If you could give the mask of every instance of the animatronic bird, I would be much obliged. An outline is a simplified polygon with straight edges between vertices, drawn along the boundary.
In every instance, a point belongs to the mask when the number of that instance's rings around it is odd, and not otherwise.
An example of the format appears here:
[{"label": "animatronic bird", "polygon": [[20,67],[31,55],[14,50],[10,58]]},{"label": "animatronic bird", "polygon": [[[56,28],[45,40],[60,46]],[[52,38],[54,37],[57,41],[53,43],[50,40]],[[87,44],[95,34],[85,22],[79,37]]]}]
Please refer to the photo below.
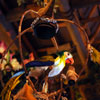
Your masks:
[{"label": "animatronic bird", "polygon": [[[38,61],[32,61],[26,64],[26,68],[29,72],[30,68],[33,68],[30,72],[35,78],[37,74],[38,77],[39,75],[48,68],[48,66],[52,66],[52,68],[48,75],[48,77],[53,77],[59,74],[60,74],[60,73],[63,69],[65,66],[65,64],[73,64],[74,62],[73,57],[71,53],[67,51],[64,51],[57,53],[55,58],[54,54],[52,57],[52,55],[50,56],[45,56],[41,57]],[[21,74],[25,73],[25,71],[21,71],[17,73],[12,76],[12,77],[19,76]]]},{"label": "animatronic bird", "polygon": [[[26,64],[26,68],[27,70],[31,68],[31,67],[35,68],[33,70],[34,73],[32,74],[36,75],[34,74],[39,75],[35,73],[39,73],[43,74],[41,72],[47,69],[48,67],[46,66],[51,66],[53,67],[50,72],[49,71],[48,77],[53,77],[59,74],[60,74],[60,73],[63,69],[65,66],[65,64],[73,64],[74,62],[73,58],[71,54],[72,53],[70,53],[66,51],[61,51],[63,52],[60,52],[56,54],[56,58],[52,56],[46,56],[42,57],[39,61],[32,61]],[[1,98],[6,98],[7,96],[8,94],[10,99],[10,97],[11,91],[15,88],[18,83],[21,82],[20,77],[24,75],[25,73],[24,69],[23,71],[20,71],[13,75],[9,81],[7,83],[2,91],[1,96],[3,97]],[[46,62],[45,60],[46,58]],[[9,87],[10,85],[10,89]],[[14,82],[11,82],[12,81]]]},{"label": "animatronic bird", "polygon": [[54,62],[53,69],[49,72],[48,77],[53,77],[59,74],[60,74],[60,73],[63,69],[65,66],[65,64],[73,64],[74,62],[73,58],[71,54],[72,53],[70,53],[66,51],[62,52],[61,51],[58,55],[58,56],[55,60]]}]

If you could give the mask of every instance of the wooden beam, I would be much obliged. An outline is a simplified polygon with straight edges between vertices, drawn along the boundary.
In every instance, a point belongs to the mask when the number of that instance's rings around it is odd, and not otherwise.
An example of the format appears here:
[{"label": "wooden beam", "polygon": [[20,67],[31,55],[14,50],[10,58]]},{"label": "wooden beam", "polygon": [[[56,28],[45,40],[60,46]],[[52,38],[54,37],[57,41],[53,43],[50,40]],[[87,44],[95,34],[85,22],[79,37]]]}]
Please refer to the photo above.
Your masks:
[{"label": "wooden beam", "polygon": [[97,36],[100,32],[100,23],[96,29],[96,31],[90,39],[90,43],[92,44],[96,38]]},{"label": "wooden beam", "polygon": [[93,5],[100,4],[100,0],[81,0],[83,1],[79,0],[69,0],[71,7],[75,9],[76,8],[80,8],[87,7]]},{"label": "wooden beam", "polygon": [[[97,5],[95,5],[91,10],[89,13],[87,18],[90,18],[94,13],[97,8]],[[90,28],[89,27],[87,22],[86,24],[85,22],[84,27],[86,30],[89,36],[91,33]],[[82,10],[80,10],[81,16],[83,17],[85,15],[82,14]]]},{"label": "wooden beam", "polygon": [[98,40],[93,43],[94,44],[100,44],[100,40]]},{"label": "wooden beam", "polygon": [[96,22],[100,20],[100,16],[95,17],[83,19],[80,21],[84,24],[85,24],[89,22]]},{"label": "wooden beam", "polygon": [[[2,12],[1,10],[0,13],[0,40],[4,40],[7,44],[8,45],[12,42],[12,38],[13,40],[16,36],[16,33],[11,24],[8,22],[7,21],[5,18],[5,17]],[[18,44],[17,46],[17,41],[14,41],[16,42],[12,45],[11,50],[17,50],[18,48],[17,49]]]},{"label": "wooden beam", "polygon": [[[95,5],[91,10],[88,15],[86,19],[88,20],[88,19],[92,19],[90,17],[92,16],[97,8],[97,5]],[[84,24],[84,27],[88,27],[87,26],[86,24],[89,22],[85,23],[84,21],[80,21]],[[83,20],[84,20],[84,19],[83,18]],[[91,21],[92,21],[93,20],[91,20]]]},{"label": "wooden beam", "polygon": [[75,18],[76,22],[81,25],[80,21],[77,14],[77,13],[76,9],[73,13]]},{"label": "wooden beam", "polygon": [[[14,22],[19,21],[22,15],[26,10],[31,9],[37,11],[41,8],[40,7],[32,5],[28,5],[28,7],[27,5],[25,9],[21,8],[16,8],[12,10],[7,13],[6,18],[9,22]],[[29,16],[29,14],[26,18],[25,16],[26,19],[32,18],[33,15],[32,13],[32,16]]]},{"label": "wooden beam", "polygon": [[77,29],[76,26],[72,25],[73,24],[66,23],[66,27],[69,32],[70,35],[74,45],[76,46],[76,49],[79,57],[82,64],[82,67],[83,65],[86,69],[86,63],[87,51],[82,39],[80,35],[80,33]]},{"label": "wooden beam", "polygon": [[[57,52],[57,49],[54,47],[51,47],[47,48],[39,49],[36,51],[41,52],[47,52],[47,54],[52,54]],[[65,43],[67,44],[59,45],[59,51],[67,50],[71,50],[71,46],[70,43]]]},{"label": "wooden beam", "polygon": [[[81,23],[78,17],[76,9],[73,13],[74,16],[76,21],[80,26],[81,24]],[[82,31],[78,28],[78,30],[80,33],[80,35],[84,44],[86,44],[86,37],[84,36]]]},{"label": "wooden beam", "polygon": [[62,27],[66,27],[66,24],[64,23],[59,23],[59,27],[62,28]]},{"label": "wooden beam", "polygon": [[[7,45],[8,47],[9,45],[12,41],[9,31],[8,33],[7,31],[3,25],[1,23],[0,25],[0,41],[4,41]],[[12,51],[17,50],[18,50],[18,49],[14,43],[10,49],[10,50],[14,50]]]},{"label": "wooden beam", "polygon": [[57,52],[59,49],[59,47],[55,37],[52,37],[51,40],[56,49]]},{"label": "wooden beam", "polygon": [[[91,33],[90,28],[89,27],[87,22],[84,26],[84,30],[85,28],[89,36]],[[78,10],[81,17],[84,18],[83,10],[81,9]],[[81,21],[80,23],[82,24]]]},{"label": "wooden beam", "polygon": [[91,17],[94,13],[97,8],[97,5],[95,5],[91,10],[89,13],[87,18]]}]

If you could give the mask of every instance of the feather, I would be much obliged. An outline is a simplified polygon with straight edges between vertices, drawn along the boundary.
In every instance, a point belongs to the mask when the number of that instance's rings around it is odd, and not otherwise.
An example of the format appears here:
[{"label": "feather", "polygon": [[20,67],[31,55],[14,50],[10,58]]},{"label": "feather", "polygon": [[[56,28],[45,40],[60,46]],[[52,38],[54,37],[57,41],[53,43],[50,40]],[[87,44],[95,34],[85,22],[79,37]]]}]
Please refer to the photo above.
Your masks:
[{"label": "feather", "polygon": [[20,75],[25,73],[24,69],[23,71],[20,71],[14,74],[11,78],[16,77]]},{"label": "feather", "polygon": [[43,83],[42,92],[47,93],[48,91],[48,82],[44,82],[46,83]]},{"label": "feather", "polygon": [[60,74],[60,73],[63,69],[65,66],[65,59],[66,59],[64,55],[62,57],[58,57],[55,59],[55,63],[53,68],[49,73],[48,77],[53,77],[59,74]]},{"label": "feather", "polygon": [[[50,66],[54,67],[53,68],[49,73],[48,77],[52,77],[57,75],[60,74],[60,73],[63,69],[65,66],[66,60],[69,60],[67,59],[72,58],[72,56],[69,52],[65,51],[63,51],[58,53],[57,52],[56,56],[54,55],[50,56],[46,56],[40,57],[42,58],[38,61],[32,61],[28,63],[25,65],[27,70],[29,71],[31,68],[32,67],[33,68],[30,72],[29,74],[37,79],[39,75],[43,74],[41,73],[44,72],[46,70],[48,70],[46,69]],[[12,77],[20,75],[20,74],[24,73],[24,71],[20,71],[22,72],[19,72],[13,75]],[[68,63],[69,63],[72,61],[70,60]]]},{"label": "feather", "polygon": [[1,93],[2,99],[3,100],[4,100],[4,96],[6,92],[9,88],[10,84],[14,81],[16,77],[14,77],[10,79],[6,84]]},{"label": "feather", "polygon": [[54,62],[54,57],[50,55],[46,56],[40,57],[39,61],[50,61]]},{"label": "feather", "polygon": [[[34,68],[33,71],[40,71],[36,73],[38,73],[40,72],[40,73],[47,69],[47,66],[50,66],[54,64],[54,62],[50,61],[32,61],[30,62],[25,65],[28,71],[29,71],[32,66]],[[26,72],[23,70],[21,71],[20,71],[16,73],[12,76],[12,78],[20,75]]]},{"label": "feather", "polygon": [[[65,66],[65,65],[68,59],[69,61],[70,58],[73,59],[71,53],[70,53],[66,51],[61,51],[63,52],[59,52],[58,55],[58,56],[55,60],[53,67],[53,69],[49,72],[48,77],[53,77],[59,75]],[[73,62],[69,62],[67,63],[73,64],[74,63],[74,59],[73,61],[72,59]],[[70,60],[70,61],[71,61],[71,60]]]},{"label": "feather", "polygon": [[46,66],[50,66],[54,64],[54,62],[50,61],[32,61],[26,64],[26,68],[38,66],[39,67]]},{"label": "feather", "polygon": [[22,74],[20,75],[16,77],[16,76],[10,79],[6,84],[4,88],[1,93],[2,99],[3,100],[10,100],[11,91],[16,87],[16,85],[20,83],[20,82],[19,78],[24,74]]}]

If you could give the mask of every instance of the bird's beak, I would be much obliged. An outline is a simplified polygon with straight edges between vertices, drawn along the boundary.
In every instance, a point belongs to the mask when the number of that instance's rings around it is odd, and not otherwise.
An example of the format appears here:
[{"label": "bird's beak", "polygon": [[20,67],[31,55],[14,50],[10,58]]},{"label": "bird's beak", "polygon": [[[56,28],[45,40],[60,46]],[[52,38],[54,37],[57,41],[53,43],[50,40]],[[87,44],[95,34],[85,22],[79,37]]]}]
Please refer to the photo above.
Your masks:
[{"label": "bird's beak", "polygon": [[65,60],[66,64],[71,64],[71,66],[74,62],[74,59],[72,58],[68,58],[67,60],[66,58],[66,62]]}]

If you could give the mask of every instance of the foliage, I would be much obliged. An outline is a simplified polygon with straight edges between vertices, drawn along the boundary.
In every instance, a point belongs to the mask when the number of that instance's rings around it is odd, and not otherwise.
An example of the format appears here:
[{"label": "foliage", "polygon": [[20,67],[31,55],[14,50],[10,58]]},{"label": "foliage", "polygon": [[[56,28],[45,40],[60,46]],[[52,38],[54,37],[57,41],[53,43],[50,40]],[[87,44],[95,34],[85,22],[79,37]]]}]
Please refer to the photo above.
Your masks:
[{"label": "foliage", "polygon": [[25,3],[26,0],[17,0],[18,6],[20,6]]}]

